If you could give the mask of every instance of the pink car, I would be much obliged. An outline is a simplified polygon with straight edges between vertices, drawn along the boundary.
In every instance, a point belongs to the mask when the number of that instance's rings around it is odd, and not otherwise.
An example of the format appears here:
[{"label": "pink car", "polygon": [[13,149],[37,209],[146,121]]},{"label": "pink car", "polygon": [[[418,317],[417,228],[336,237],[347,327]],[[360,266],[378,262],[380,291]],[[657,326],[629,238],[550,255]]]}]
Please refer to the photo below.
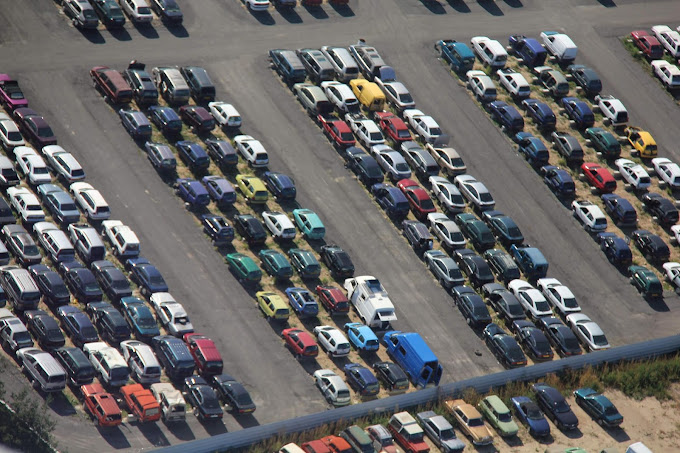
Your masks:
[{"label": "pink car", "polygon": [[0,101],[12,111],[19,108],[28,106],[28,102],[25,98],[23,93],[20,88],[18,82],[14,80],[7,74],[0,74]]}]

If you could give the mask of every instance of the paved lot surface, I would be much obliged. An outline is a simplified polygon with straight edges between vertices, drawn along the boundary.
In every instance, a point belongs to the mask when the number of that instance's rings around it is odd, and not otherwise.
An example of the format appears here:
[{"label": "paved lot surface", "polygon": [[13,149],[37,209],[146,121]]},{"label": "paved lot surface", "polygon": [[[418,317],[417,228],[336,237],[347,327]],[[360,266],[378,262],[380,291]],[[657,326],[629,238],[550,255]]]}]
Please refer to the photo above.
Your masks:
[{"label": "paved lot surface", "polygon": [[[677,106],[621,47],[616,38],[632,29],[662,23],[679,24],[680,14],[675,1],[637,2],[600,0],[441,2],[439,9],[413,0],[351,1],[350,10],[337,10],[325,4],[320,12],[299,7],[291,14],[250,15],[236,0],[184,2],[185,27],[170,31],[159,23],[146,30],[127,25],[123,32],[102,31],[84,35],[72,27],[56,7],[37,0],[26,0],[0,12],[0,58],[4,71],[18,77],[33,107],[48,117],[63,147],[73,151],[110,204],[115,217],[132,226],[142,240],[143,254],[160,267],[175,297],[184,302],[195,325],[216,339],[225,360],[225,369],[247,382],[259,407],[254,417],[239,422],[225,417],[225,428],[204,427],[192,419],[189,424],[169,430],[163,424],[99,432],[80,417],[58,416],[57,438],[70,452],[128,448],[137,451],[322,410],[326,407],[307,372],[287,354],[275,332],[259,314],[250,296],[228,272],[222,258],[213,250],[190,215],[154,171],[120,125],[115,115],[91,87],[87,70],[98,63],[122,69],[133,57],[152,66],[164,64],[196,64],[206,67],[218,86],[218,99],[233,101],[244,116],[244,131],[262,140],[271,152],[271,167],[296,176],[301,205],[316,210],[327,223],[327,237],[345,247],[354,259],[358,272],[379,276],[393,298],[400,318],[396,328],[421,332],[443,362],[446,380],[466,378],[500,369],[403,240],[343,165],[341,160],[270,69],[265,56],[268,49],[353,43],[361,36],[375,46],[411,90],[420,107],[440,122],[466,160],[470,172],[486,183],[498,201],[498,207],[517,220],[529,242],[540,247],[550,262],[552,275],[571,287],[587,313],[601,324],[613,345],[656,337],[678,330],[678,297],[667,297],[664,304],[649,306],[605,259],[595,244],[513,150],[508,141],[434,57],[431,44],[438,38],[465,40],[483,33],[502,40],[513,32],[534,35],[544,29],[564,29],[580,46],[579,62],[588,62],[604,77],[605,90],[623,99],[635,123],[652,128],[663,154],[680,160]],[[484,353],[480,358],[471,353],[478,348]]]}]

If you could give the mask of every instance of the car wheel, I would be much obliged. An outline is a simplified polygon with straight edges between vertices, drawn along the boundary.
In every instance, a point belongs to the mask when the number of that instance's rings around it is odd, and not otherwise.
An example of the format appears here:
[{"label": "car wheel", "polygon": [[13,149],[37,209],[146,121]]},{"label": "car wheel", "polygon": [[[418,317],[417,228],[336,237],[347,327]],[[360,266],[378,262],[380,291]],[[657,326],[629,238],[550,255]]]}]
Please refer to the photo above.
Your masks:
[{"label": "car wheel", "polygon": [[466,318],[466,321],[469,326],[472,326],[472,319],[470,318]]}]

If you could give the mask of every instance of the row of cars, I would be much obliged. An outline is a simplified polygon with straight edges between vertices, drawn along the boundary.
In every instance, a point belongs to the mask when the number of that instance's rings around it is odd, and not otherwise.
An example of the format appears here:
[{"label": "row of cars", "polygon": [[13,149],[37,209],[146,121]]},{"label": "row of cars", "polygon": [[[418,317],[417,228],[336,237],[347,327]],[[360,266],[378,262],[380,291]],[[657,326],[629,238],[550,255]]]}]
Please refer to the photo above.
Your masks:
[{"label": "row of cars", "polygon": [[[336,436],[332,435],[306,442],[299,446],[295,444],[286,444],[278,452],[296,453],[397,451],[397,445],[405,451],[423,453],[430,451],[430,447],[424,440],[426,436],[441,452],[463,452],[467,444],[455,434],[454,425],[477,447],[494,444],[494,429],[501,438],[512,438],[518,435],[520,428],[518,422],[525,426],[530,435],[540,439],[550,438],[551,428],[549,418],[559,430],[570,431],[578,427],[579,421],[566,400],[558,390],[544,383],[540,382],[532,385],[531,389],[536,401],[526,396],[517,396],[510,399],[510,409],[496,394],[483,397],[475,407],[461,399],[444,400],[443,406],[447,412],[446,417],[431,410],[420,412],[414,417],[406,411],[392,415],[386,426],[380,425],[370,425],[363,430],[356,425],[352,425]],[[575,402],[600,425],[607,428],[618,428],[623,422],[623,418],[614,405],[605,395],[590,388],[582,388],[573,392]]]},{"label": "row of cars", "polygon": [[[538,41],[515,34],[510,39],[510,48],[520,62],[533,69],[549,94],[561,100],[563,111],[571,118],[573,127],[581,129],[589,144],[608,160],[613,159],[619,176],[637,193],[643,193],[640,198],[644,208],[664,227],[671,227],[677,220],[677,210],[672,201],[657,193],[644,193],[651,185],[651,177],[643,166],[629,159],[620,158],[621,148],[618,137],[603,127],[592,127],[595,115],[587,103],[576,98],[564,97],[570,90],[568,81],[555,69],[544,65],[548,52],[555,54],[544,42],[543,58],[536,57],[543,47]],[[524,120],[515,108],[506,104],[499,110],[497,101],[490,101],[497,93],[493,80],[483,72],[471,70],[476,55],[487,64],[494,63],[474,44],[479,40],[473,38],[474,53],[464,44],[450,40],[438,42],[435,47],[440,51],[443,59],[459,72],[467,69],[468,85],[479,99],[517,143],[520,154],[524,155],[533,167],[541,170],[546,184],[561,198],[568,200],[576,195],[576,187],[570,171],[549,164],[550,153],[541,139],[524,130]],[[499,69],[498,73],[501,83],[516,102],[521,104],[541,133],[550,137],[558,152],[570,165],[579,164],[580,173],[595,193],[600,194],[604,209],[618,226],[624,227],[637,225],[637,213],[627,197],[613,193],[618,186],[614,176],[604,165],[592,162],[583,162],[585,155],[583,148],[576,136],[556,131],[556,115],[548,104],[539,100],[524,96],[507,81],[512,81],[516,87],[529,86],[527,79],[517,71]],[[632,263],[632,253],[625,240],[607,231],[607,220],[601,206],[588,199],[571,201],[572,212],[588,232],[596,234],[601,247],[612,263],[622,267]],[[599,95],[602,88],[601,81],[592,69],[573,64],[568,67],[575,82],[586,95],[595,99],[599,111],[614,130],[627,124],[628,114],[622,103],[612,96]],[[637,127],[626,127],[626,140],[641,159],[650,159],[661,182],[672,189],[677,187],[678,165],[666,158],[657,157],[657,145],[651,134]],[[630,236],[643,254],[652,263],[662,263],[668,260],[670,250],[661,237],[647,230],[635,230]],[[635,266],[628,270],[633,284],[646,296],[659,297],[661,284],[651,271]],[[551,78],[562,82],[551,84],[544,81],[544,74],[553,74]],[[565,85],[561,91],[558,85]]]},{"label": "row of cars", "polygon": [[62,7],[63,11],[75,27],[82,29],[97,29],[100,23],[109,28],[118,28],[123,27],[126,21],[126,15],[135,25],[147,25],[151,23],[154,17],[152,11],[165,23],[171,25],[180,25],[183,20],[183,13],[175,0],[125,0],[88,0],[59,0],[58,2]]},{"label": "row of cars", "polygon": [[649,63],[653,72],[667,89],[672,92],[680,89],[680,68],[671,62],[680,60],[680,26],[676,31],[665,25],[656,25],[651,28],[651,34],[646,30],[635,30],[630,33],[630,38],[632,42]]}]

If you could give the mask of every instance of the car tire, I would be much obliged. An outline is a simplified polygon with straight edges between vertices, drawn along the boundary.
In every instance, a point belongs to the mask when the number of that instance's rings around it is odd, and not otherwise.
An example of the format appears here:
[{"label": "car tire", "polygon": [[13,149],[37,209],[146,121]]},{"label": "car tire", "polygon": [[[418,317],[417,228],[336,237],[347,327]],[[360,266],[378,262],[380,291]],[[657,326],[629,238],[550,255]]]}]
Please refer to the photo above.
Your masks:
[{"label": "car tire", "polygon": [[467,319],[466,317],[466,321],[469,326],[472,326],[472,319],[468,317]]}]

